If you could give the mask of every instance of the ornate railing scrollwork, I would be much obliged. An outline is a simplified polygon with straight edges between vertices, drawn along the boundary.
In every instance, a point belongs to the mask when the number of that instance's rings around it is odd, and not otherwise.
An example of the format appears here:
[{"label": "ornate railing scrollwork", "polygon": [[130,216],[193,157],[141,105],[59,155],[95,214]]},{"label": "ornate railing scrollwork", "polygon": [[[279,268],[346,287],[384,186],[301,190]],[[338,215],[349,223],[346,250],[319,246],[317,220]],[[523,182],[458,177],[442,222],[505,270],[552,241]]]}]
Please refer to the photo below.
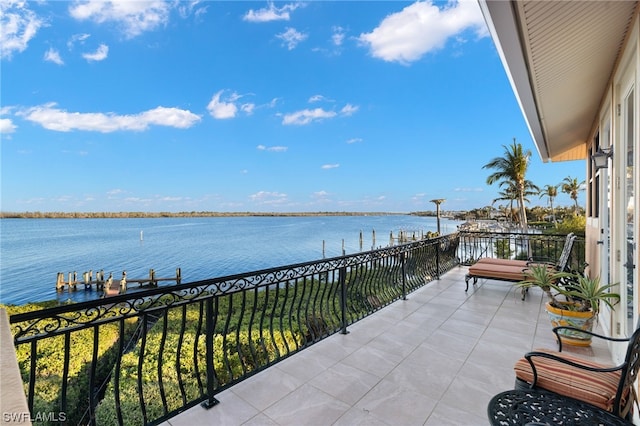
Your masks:
[{"label": "ornate railing scrollwork", "polygon": [[[85,302],[63,305],[49,309],[12,315],[10,319],[31,412],[67,411],[69,424],[97,424],[114,419],[120,424],[157,424],[198,403],[211,407],[216,403],[216,394],[251,375],[337,332],[345,332],[348,326],[412,292],[458,264],[459,233],[360,253],[152,289]],[[41,394],[44,390],[58,397],[45,399]]]}]

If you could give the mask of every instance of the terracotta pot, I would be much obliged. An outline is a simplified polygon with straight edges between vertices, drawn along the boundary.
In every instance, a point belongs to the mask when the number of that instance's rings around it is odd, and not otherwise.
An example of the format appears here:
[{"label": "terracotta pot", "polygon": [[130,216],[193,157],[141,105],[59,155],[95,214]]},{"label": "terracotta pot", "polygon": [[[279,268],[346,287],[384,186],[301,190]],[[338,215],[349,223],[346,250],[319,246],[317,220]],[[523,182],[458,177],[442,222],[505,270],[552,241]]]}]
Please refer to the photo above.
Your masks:
[{"label": "terracotta pot", "polygon": [[[569,326],[588,331],[592,331],[595,317],[592,311],[582,312],[560,309],[554,307],[547,303],[546,309],[553,327],[560,326]],[[559,332],[562,343],[575,346],[589,346],[591,343],[591,336],[577,331],[569,330],[560,330]]]}]

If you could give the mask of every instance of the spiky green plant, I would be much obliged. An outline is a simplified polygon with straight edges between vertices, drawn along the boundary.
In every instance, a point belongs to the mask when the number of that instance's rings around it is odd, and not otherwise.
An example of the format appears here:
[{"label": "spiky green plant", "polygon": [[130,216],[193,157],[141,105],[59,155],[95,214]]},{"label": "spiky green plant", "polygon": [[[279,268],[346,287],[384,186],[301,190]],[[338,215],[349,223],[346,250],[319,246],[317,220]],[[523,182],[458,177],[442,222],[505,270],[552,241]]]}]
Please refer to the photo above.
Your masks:
[{"label": "spiky green plant", "polygon": [[[538,287],[545,293],[551,306],[560,309],[584,312],[592,310],[596,316],[599,312],[601,301],[613,309],[614,305],[620,298],[619,294],[611,292],[614,284],[602,285],[599,277],[591,277],[575,272],[559,272],[544,264],[533,264],[525,271],[525,279],[515,284],[522,288]],[[566,302],[559,300],[562,296],[566,298]]]},{"label": "spiky green plant", "polygon": [[527,289],[533,287],[538,287],[545,293],[551,305],[559,309],[563,309],[563,305],[556,297],[561,293],[556,283],[560,281],[563,278],[567,278],[571,276],[571,274],[563,272],[559,272],[548,266],[543,264],[533,264],[525,270],[525,279],[515,284],[520,288]]},{"label": "spiky green plant", "polygon": [[594,315],[598,315],[600,308],[600,302],[605,303],[609,308],[613,309],[615,302],[619,301],[621,295],[611,292],[613,284],[602,285],[598,276],[592,278],[588,276],[580,274],[573,274],[577,282],[562,287],[562,294],[566,296],[568,300],[574,302],[577,311],[593,311]]}]

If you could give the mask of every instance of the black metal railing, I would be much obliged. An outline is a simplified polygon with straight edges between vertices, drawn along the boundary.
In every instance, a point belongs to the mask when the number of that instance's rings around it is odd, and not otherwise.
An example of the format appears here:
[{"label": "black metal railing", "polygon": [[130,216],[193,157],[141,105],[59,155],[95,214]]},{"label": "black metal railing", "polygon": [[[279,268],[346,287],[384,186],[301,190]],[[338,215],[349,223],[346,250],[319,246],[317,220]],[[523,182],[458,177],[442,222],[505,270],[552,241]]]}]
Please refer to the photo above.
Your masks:
[{"label": "black metal railing", "polygon": [[[514,233],[470,231],[463,231],[459,233],[460,239],[458,250],[458,256],[462,265],[470,265],[483,257],[527,260],[531,259],[555,263],[559,258],[565,245],[566,235],[556,234]],[[573,244],[568,264],[568,269],[582,272],[585,267],[585,238],[577,237]]]},{"label": "black metal railing", "polygon": [[346,333],[348,326],[435,279],[458,264],[460,236],[455,234],[357,254],[166,287],[10,316],[18,360],[25,384],[28,403],[32,416],[45,412],[50,423],[81,424],[157,424],[199,403],[209,407],[217,403],[215,395],[236,383],[335,333]]}]

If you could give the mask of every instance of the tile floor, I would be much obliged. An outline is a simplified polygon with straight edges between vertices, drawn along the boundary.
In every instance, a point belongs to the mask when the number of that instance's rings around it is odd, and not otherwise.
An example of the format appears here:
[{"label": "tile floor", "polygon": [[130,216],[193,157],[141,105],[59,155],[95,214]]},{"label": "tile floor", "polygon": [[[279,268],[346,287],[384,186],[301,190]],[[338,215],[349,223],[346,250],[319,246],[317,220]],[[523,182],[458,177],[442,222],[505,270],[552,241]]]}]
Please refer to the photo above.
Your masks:
[{"label": "tile floor", "polygon": [[[242,425],[307,425],[312,426],[337,425],[435,425],[488,425],[486,406],[492,396],[514,386],[513,363],[526,352],[535,348],[556,346],[544,308],[542,292],[532,289],[524,302],[509,283],[487,280],[465,294],[464,287],[465,267],[460,267],[409,295],[407,301],[398,301],[351,326],[347,335],[336,334],[217,395],[219,404],[208,410],[197,406],[166,421],[163,426],[192,426],[204,424],[229,426]],[[590,348],[564,348],[599,361],[611,362],[607,345],[595,341]]]}]

